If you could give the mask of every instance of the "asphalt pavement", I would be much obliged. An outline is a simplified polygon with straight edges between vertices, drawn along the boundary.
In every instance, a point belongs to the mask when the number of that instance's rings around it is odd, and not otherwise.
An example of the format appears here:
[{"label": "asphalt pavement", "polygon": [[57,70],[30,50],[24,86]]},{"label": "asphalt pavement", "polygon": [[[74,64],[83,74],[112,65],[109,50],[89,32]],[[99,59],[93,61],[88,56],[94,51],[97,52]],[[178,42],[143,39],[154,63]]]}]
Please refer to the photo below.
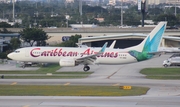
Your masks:
[{"label": "asphalt pavement", "polygon": [[[94,65],[90,66],[93,72],[88,78],[80,79],[0,79],[0,84],[11,84],[15,82],[19,85],[61,85],[65,84],[74,85],[118,85],[120,86],[125,85],[148,87],[150,88],[146,95],[137,96],[115,97],[109,97],[103,96],[105,97],[93,96],[0,96],[0,107],[179,107],[180,103],[180,80],[166,80],[146,79],[144,75],[140,74],[139,71],[144,68],[155,67],[163,67],[162,65],[163,61],[171,55],[162,55],[161,57],[152,59],[150,60],[137,63],[122,65]],[[78,66],[74,67],[64,67],[56,72],[82,71],[83,66]],[[9,65],[9,69],[23,69],[21,68],[16,68],[16,66],[9,64],[5,65],[0,65],[0,68],[3,68]]]}]

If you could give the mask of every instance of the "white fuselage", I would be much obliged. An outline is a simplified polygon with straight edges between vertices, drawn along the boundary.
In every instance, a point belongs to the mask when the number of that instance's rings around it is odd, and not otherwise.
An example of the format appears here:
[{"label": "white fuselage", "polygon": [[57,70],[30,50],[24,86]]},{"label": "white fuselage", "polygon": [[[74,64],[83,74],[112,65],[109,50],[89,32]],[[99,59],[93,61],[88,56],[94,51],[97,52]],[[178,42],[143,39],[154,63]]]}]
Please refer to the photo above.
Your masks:
[{"label": "white fuselage", "polygon": [[[84,48],[80,48],[56,47],[27,47],[29,48],[24,48],[18,49],[15,51],[9,54],[8,57],[14,60],[26,62],[30,61],[31,62],[40,62],[55,63],[59,63],[60,60],[64,58],[73,59],[75,60],[79,58],[85,57],[89,55],[95,54],[102,48],[89,48],[91,47]],[[105,52],[103,54],[99,55],[95,61],[95,64],[125,64],[130,63],[137,62],[136,58],[135,58],[128,53],[128,50],[116,49],[112,49],[106,48]]]}]

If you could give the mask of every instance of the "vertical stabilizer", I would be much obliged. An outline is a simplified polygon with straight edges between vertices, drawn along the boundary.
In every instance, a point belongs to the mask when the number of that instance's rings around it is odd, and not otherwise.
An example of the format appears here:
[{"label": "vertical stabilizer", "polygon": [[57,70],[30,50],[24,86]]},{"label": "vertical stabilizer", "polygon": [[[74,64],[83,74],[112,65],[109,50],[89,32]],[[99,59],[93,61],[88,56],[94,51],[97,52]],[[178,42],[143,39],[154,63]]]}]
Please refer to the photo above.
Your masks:
[{"label": "vertical stabilizer", "polygon": [[163,34],[164,36],[164,30],[165,32],[167,22],[160,22],[150,33],[139,45],[128,48],[126,49],[131,50],[135,50],[139,52],[156,52],[158,49],[160,45],[162,38]]}]

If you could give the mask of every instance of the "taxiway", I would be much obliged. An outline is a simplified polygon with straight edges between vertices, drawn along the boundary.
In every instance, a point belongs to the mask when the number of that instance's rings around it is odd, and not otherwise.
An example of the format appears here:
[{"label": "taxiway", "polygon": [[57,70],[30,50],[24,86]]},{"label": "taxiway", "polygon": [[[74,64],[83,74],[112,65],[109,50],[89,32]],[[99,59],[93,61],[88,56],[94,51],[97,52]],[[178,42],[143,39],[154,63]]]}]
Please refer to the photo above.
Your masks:
[{"label": "taxiway", "polygon": [[[0,79],[0,84],[11,84],[15,82],[19,85],[63,85],[68,83],[70,85],[119,85],[117,86],[126,85],[149,87],[150,89],[146,95],[138,96],[116,97],[109,97],[87,96],[31,96],[0,96],[0,107],[125,107],[123,106],[130,107],[179,107],[180,103],[180,80],[158,80],[146,79],[144,75],[140,74],[139,71],[144,68],[155,67],[162,67],[162,62],[170,56],[164,54],[163,56],[146,61],[131,64],[123,65],[97,65],[91,66],[91,70],[95,72],[87,78],[83,79]],[[65,71],[67,72],[72,71],[76,72],[77,71],[82,71],[82,66],[78,66],[76,67],[68,67],[70,68],[65,67],[57,71],[60,72]]]}]

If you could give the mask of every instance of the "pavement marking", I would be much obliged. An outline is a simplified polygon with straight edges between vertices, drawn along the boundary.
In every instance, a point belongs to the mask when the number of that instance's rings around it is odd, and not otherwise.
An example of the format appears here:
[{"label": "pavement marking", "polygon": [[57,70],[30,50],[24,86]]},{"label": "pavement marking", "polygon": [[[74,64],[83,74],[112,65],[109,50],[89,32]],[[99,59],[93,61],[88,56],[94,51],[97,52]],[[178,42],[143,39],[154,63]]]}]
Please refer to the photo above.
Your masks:
[{"label": "pavement marking", "polygon": [[31,105],[24,105],[26,106],[21,106],[24,107],[29,107]]},{"label": "pavement marking", "polygon": [[70,84],[69,82],[65,84],[63,85],[66,86]]},{"label": "pavement marking", "polygon": [[107,79],[111,79],[109,78],[111,77],[115,74],[117,73],[117,71],[107,77]]},{"label": "pavement marking", "polygon": [[118,82],[117,84],[113,84],[112,86],[119,86],[120,84]]},{"label": "pavement marking", "polygon": [[13,84],[9,84],[12,85],[16,85],[18,83],[16,82],[11,83]]}]

